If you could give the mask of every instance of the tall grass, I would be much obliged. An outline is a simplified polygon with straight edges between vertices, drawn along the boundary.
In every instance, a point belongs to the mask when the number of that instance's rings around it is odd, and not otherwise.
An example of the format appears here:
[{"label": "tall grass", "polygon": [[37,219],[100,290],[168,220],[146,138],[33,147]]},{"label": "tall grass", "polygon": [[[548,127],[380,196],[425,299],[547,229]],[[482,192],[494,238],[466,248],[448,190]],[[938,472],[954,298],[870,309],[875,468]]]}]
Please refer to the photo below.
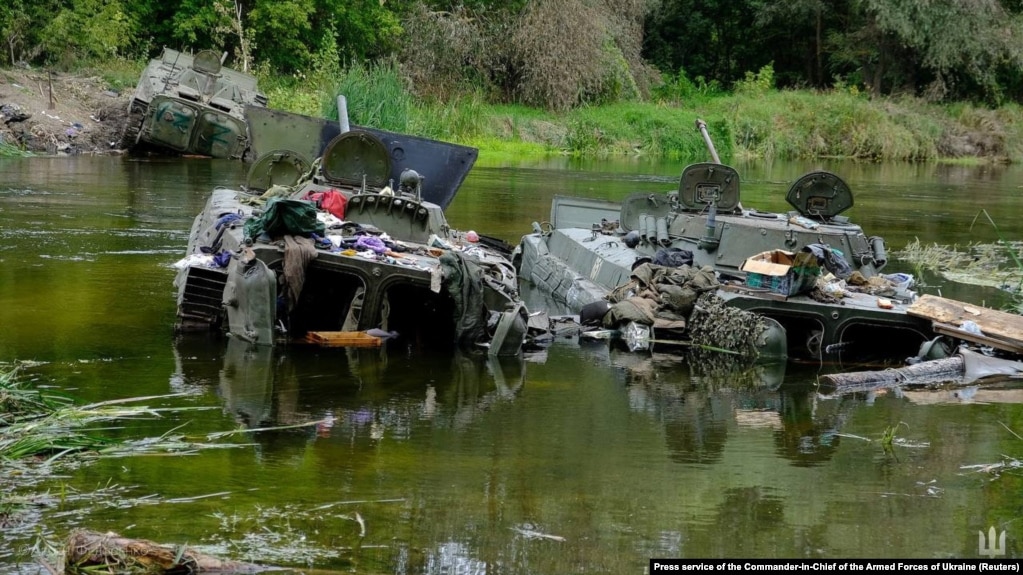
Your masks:
[{"label": "tall grass", "polygon": [[838,91],[827,94],[817,94],[806,91],[770,91],[765,93],[751,94],[739,93],[716,100],[708,106],[712,111],[707,115],[724,117],[736,149],[745,157],[793,159],[802,158],[838,157],[877,160],[933,160],[939,157],[938,144],[943,134],[943,125],[913,103],[909,105],[891,101],[880,104],[858,95]]},{"label": "tall grass", "polygon": [[15,145],[0,141],[0,157],[30,157],[34,154],[23,150],[19,147]]},{"label": "tall grass", "polygon": [[422,136],[445,140],[474,141],[488,134],[488,117],[483,99],[477,92],[460,95],[448,102],[436,102],[420,104],[413,107],[410,116],[410,131]]},{"label": "tall grass", "polygon": [[16,365],[0,371],[0,434],[4,428],[29,418],[35,417],[42,413],[48,413],[53,412],[71,403],[70,399],[64,395],[53,392],[44,392],[38,389],[29,387],[26,381],[19,377],[20,366]]},{"label": "tall grass", "polygon": [[566,152],[582,155],[603,154],[626,155],[650,155],[674,158],[709,159],[707,150],[696,127],[697,114],[695,110],[630,102],[603,106],[577,108],[564,116],[568,128]]},{"label": "tall grass", "polygon": [[338,120],[337,97],[342,94],[346,98],[349,120],[351,124],[398,132],[410,132],[414,104],[412,94],[406,89],[397,66],[393,64],[376,64],[372,65],[353,65],[342,71],[329,84],[326,92],[321,100],[320,112],[323,117],[334,120]]},{"label": "tall grass", "polygon": [[257,74],[273,108],[337,120],[337,94],[346,96],[349,120],[353,124],[485,147],[501,153],[595,155],[647,155],[674,158],[708,159],[704,144],[695,126],[696,117],[707,121],[723,162],[741,158],[809,159],[826,157],[894,161],[930,161],[982,157],[1013,161],[1023,159],[1023,125],[1016,105],[990,110],[964,104],[936,105],[912,98],[872,99],[844,85],[827,92],[773,89],[768,69],[752,75],[733,92],[722,92],[717,86],[689,80],[681,72],[655,91],[653,100],[587,105],[559,113],[521,105],[489,102],[471,88],[444,101],[418,99],[395,63],[320,70],[307,76],[278,77],[264,72]]},{"label": "tall grass", "polygon": [[85,72],[101,77],[112,90],[119,92],[134,89],[148,61],[141,59],[130,59],[122,57],[117,57],[94,63]]},{"label": "tall grass", "polygon": [[133,440],[115,440],[95,433],[113,421],[143,418],[159,418],[162,412],[201,408],[155,408],[131,404],[163,397],[140,397],[114,400],[78,406],[69,396],[50,391],[42,391],[19,376],[18,366],[0,370],[0,475],[3,471],[3,464],[31,458],[48,463],[76,454],[89,453],[107,457],[160,452],[167,453],[185,453],[194,451],[200,447],[218,447],[222,445],[193,441],[168,433],[156,439]]}]

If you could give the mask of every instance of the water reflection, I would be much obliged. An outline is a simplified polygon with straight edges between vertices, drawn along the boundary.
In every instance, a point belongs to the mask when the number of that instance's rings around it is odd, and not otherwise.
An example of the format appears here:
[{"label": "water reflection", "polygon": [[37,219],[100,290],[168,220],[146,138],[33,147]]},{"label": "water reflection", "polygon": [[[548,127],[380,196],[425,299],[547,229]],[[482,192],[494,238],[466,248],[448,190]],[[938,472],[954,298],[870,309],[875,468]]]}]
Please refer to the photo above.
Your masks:
[{"label": "water reflection", "polygon": [[[1014,390],[997,391],[987,384],[958,392],[821,398],[813,385],[820,365],[784,364],[784,372],[689,361],[676,354],[640,354],[559,338],[540,363],[497,365],[471,357],[415,355],[402,350],[250,349],[222,339],[173,339],[174,299],[171,264],[182,251],[193,218],[214,186],[241,181],[216,165],[191,160],[126,163],[122,158],[79,158],[0,160],[0,356],[0,361],[38,359],[49,379],[90,401],[165,394],[169,388],[192,395],[166,400],[174,406],[212,408],[126,423],[119,437],[152,437],[180,428],[196,434],[320,421],[323,425],[231,436],[239,449],[207,451],[194,457],[102,460],[55,479],[51,492],[88,493],[113,481],[133,497],[182,501],[122,508],[67,499],[57,508],[40,508],[38,520],[56,539],[83,525],[171,543],[226,539],[234,542],[269,528],[294,535],[325,556],[305,558],[316,568],[379,573],[638,573],[650,557],[913,557],[976,556],[978,530],[1008,528],[1010,556],[1021,554],[1012,520],[1020,505],[1020,476],[965,472],[963,468],[1019,456],[1021,410]],[[830,163],[741,167],[744,202],[762,209],[788,210],[783,194],[793,178],[819,166],[844,176],[857,194],[850,218],[885,238],[891,254],[913,240],[950,244],[993,240],[994,229],[969,224],[985,208],[1008,239],[1023,235],[1023,170],[1018,166],[982,168]],[[536,221],[547,219],[553,193],[616,198],[638,190],[662,191],[675,187],[682,163],[583,166],[583,175],[556,161],[529,170],[484,167],[473,171],[448,213],[453,225],[516,241]],[[927,277],[927,292],[981,304],[994,302],[991,292]],[[266,521],[263,509],[298,507],[310,516],[292,531]],[[368,531],[360,556],[346,549],[359,525],[316,510],[328,505],[342,514],[361,513]],[[899,423],[899,436],[929,447],[894,446],[899,459],[886,455],[876,442],[885,428]],[[223,527],[213,513],[256,518],[244,527]],[[0,572],[16,569],[17,560],[0,549]],[[19,550],[30,546],[28,528],[12,541]],[[522,535],[529,530],[567,538],[565,542]],[[215,500],[201,496],[223,490],[232,494]]]},{"label": "water reflection", "polygon": [[712,464],[719,460],[727,442],[729,430],[739,428],[769,430],[773,437],[777,454],[797,466],[813,466],[827,461],[838,448],[840,438],[837,434],[857,401],[850,398],[819,401],[815,386],[795,382],[804,380],[799,373],[792,384],[785,384],[786,363],[782,362],[748,365],[725,356],[629,353],[611,349],[611,364],[623,369],[631,409],[646,413],[662,423],[672,460],[679,463]]},{"label": "water reflection", "polygon": [[119,164],[122,173],[115,181],[123,182],[125,189],[126,214],[142,222],[158,224],[168,217],[188,224],[202,210],[209,195],[217,185],[237,185],[244,181],[245,166],[239,162],[201,158],[162,158],[126,157]]},{"label": "water reflection", "polygon": [[320,437],[407,438],[418,421],[460,430],[497,403],[513,401],[525,384],[525,361],[519,357],[500,358],[462,353],[426,357],[383,348],[299,348],[279,349],[256,345],[234,338],[218,338],[197,334],[184,334],[175,339],[175,371],[169,380],[173,391],[201,393],[203,388],[214,387],[224,403],[224,411],[248,429],[301,424],[316,420],[315,433]]}]

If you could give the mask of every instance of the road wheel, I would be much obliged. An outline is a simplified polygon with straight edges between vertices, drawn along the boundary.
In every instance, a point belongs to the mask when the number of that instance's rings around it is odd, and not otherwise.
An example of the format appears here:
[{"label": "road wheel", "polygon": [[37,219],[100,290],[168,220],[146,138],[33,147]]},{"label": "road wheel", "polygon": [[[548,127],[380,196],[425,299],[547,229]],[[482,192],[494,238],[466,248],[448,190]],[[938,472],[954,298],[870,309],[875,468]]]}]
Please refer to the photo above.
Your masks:
[{"label": "road wheel", "polygon": [[125,122],[117,148],[124,150],[129,150],[137,144],[143,120],[144,108],[136,104],[132,104]]}]

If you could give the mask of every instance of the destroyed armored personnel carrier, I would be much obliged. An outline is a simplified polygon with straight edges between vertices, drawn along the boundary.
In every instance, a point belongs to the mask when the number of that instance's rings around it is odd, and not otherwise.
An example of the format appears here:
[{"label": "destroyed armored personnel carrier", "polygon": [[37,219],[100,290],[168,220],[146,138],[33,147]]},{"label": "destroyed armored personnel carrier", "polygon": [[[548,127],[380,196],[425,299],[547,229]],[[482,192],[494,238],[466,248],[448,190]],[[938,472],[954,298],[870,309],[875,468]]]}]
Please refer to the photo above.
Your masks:
[{"label": "destroyed armored personnel carrier", "polygon": [[[663,193],[635,193],[618,202],[562,196],[554,197],[549,222],[534,223],[534,232],[522,238],[514,259],[520,276],[573,314],[596,302],[618,302],[647,288],[650,269],[673,268],[712,269],[718,280],[714,294],[729,307],[740,308],[777,321],[785,330],[788,356],[829,360],[858,357],[903,359],[916,354],[921,344],[935,336],[930,321],[905,313],[917,295],[910,290],[912,278],[905,274],[888,276],[882,273],[888,261],[883,239],[866,235],[861,227],[841,214],[853,205],[853,192],[838,175],[817,170],[795,180],[785,196],[793,210],[787,213],[763,212],[740,204],[740,177],[734,168],[720,163],[704,124],[697,121],[714,161],[689,165],[682,172],[678,189]],[[674,295],[662,291],[652,307],[663,310]],[[652,340],[662,339],[655,325]]]},{"label": "destroyed armored personnel carrier", "polygon": [[265,106],[268,98],[258,90],[256,79],[251,75],[222,67],[222,58],[212,51],[205,50],[193,55],[165,48],[161,58],[152,60],[143,72],[128,107],[128,115],[119,144],[120,149],[130,150],[141,144],[174,153],[190,154],[229,159],[242,159],[249,145],[243,109],[247,105]]},{"label": "destroyed armored personnel carrier", "polygon": [[[475,234],[451,230],[441,207],[426,197],[452,198],[476,159],[476,149],[397,133],[344,129],[311,162],[299,153],[280,149],[267,152],[251,166],[245,186],[215,189],[192,226],[185,258],[177,263],[177,328],[181,331],[211,330],[260,345],[296,344],[373,346],[394,340],[410,346],[487,350],[492,355],[518,355],[526,334],[528,315],[519,297],[516,275],[507,254]],[[255,133],[282,129],[270,117],[252,124]],[[288,125],[309,127],[308,141],[318,141],[320,123],[302,121]],[[296,121],[279,112],[273,117],[281,121]]]}]

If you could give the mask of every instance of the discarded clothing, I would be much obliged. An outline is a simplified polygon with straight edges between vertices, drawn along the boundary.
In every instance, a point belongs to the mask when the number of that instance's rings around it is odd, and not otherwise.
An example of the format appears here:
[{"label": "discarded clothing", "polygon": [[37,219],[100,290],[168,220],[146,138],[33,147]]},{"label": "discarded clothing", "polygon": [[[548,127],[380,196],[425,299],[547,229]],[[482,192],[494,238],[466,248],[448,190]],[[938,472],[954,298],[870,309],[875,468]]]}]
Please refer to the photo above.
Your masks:
[{"label": "discarded clothing", "polygon": [[288,312],[294,309],[300,297],[304,284],[306,267],[309,261],[317,257],[317,253],[312,239],[300,236],[288,235],[283,237],[285,242],[284,255],[284,276],[287,289],[287,308]]},{"label": "discarded clothing", "polygon": [[447,251],[439,259],[441,266],[444,283],[454,302],[455,337],[458,344],[464,347],[469,347],[484,339],[486,331],[485,305],[483,289],[482,272],[478,262],[457,251]]},{"label": "discarded clothing", "polygon": [[830,245],[822,244],[811,244],[804,247],[803,251],[811,252],[817,259],[818,263],[838,278],[844,280],[848,278],[853,272],[851,266],[844,258],[836,255]]},{"label": "discarded clothing", "polygon": [[344,220],[347,198],[336,189],[331,189],[324,192],[311,192],[306,194],[303,199],[311,201],[320,209],[328,212],[341,220]]},{"label": "discarded clothing", "polygon": [[267,202],[265,210],[261,216],[249,219],[245,224],[245,237],[253,239],[265,232],[270,238],[286,235],[308,235],[314,232],[322,236],[325,232],[325,226],[317,218],[317,209],[313,203],[303,200],[272,198]]},{"label": "discarded clothing", "polygon": [[693,252],[679,248],[662,248],[657,251],[653,259],[653,264],[669,267],[691,266],[693,263]]},{"label": "discarded clothing", "polygon": [[378,254],[382,254],[386,252],[388,248],[384,242],[378,237],[367,235],[359,237],[355,243],[354,249],[359,250],[370,250]]}]

